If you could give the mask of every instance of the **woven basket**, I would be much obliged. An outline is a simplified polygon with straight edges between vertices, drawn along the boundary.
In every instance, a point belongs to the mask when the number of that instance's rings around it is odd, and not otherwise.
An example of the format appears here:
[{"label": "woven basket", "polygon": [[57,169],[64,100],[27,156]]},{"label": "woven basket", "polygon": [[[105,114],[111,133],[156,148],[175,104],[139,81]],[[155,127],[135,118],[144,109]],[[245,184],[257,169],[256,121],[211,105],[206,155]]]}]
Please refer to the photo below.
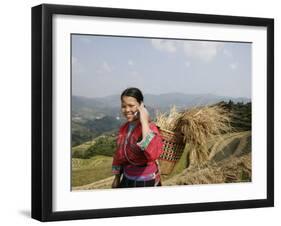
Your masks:
[{"label": "woven basket", "polygon": [[163,147],[164,151],[161,155],[159,159],[160,169],[160,171],[162,175],[166,175],[170,174],[181,157],[183,153],[185,146],[186,145],[182,142],[182,138],[181,135],[178,135],[171,131],[159,128],[159,131],[163,141]]}]

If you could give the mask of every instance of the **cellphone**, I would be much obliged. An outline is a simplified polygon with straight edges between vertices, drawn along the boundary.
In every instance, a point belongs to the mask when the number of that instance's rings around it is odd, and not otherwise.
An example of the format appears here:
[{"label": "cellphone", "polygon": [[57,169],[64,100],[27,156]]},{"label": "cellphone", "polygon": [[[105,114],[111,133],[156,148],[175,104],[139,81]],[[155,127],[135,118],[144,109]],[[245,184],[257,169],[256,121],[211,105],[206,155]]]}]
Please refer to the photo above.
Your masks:
[{"label": "cellphone", "polygon": [[[136,111],[134,114],[135,117],[139,115],[139,111]],[[145,104],[143,102],[140,103]],[[145,105],[144,106],[145,108]]]}]

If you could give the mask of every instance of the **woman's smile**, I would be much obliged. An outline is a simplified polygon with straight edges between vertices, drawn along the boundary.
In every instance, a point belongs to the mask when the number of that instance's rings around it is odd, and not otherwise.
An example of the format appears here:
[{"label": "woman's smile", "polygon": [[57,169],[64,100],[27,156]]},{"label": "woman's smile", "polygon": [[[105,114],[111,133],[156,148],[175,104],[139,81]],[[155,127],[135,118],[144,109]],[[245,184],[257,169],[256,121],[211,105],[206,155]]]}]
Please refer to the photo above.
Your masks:
[{"label": "woman's smile", "polygon": [[125,113],[124,115],[127,119],[128,120],[134,119],[135,114],[133,113],[135,112],[131,112],[129,113]]},{"label": "woman's smile", "polygon": [[135,114],[132,112],[128,113],[125,113],[126,116],[133,116]]}]

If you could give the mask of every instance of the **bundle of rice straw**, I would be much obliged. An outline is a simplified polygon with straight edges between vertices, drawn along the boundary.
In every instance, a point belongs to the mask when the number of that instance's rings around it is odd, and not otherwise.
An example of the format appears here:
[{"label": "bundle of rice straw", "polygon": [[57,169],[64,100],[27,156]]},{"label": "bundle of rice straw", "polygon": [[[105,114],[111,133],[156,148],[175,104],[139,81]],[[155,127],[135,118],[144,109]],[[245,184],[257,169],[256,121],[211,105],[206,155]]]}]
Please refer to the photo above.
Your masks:
[{"label": "bundle of rice straw", "polygon": [[177,119],[181,117],[181,113],[178,112],[175,105],[170,110],[169,114],[165,113],[157,112],[156,117],[156,124],[162,129],[163,129],[176,132],[175,130],[177,126],[176,123]]},{"label": "bundle of rice straw", "polygon": [[[170,115],[158,113],[156,119],[156,123],[159,128],[161,133],[162,130],[166,131],[167,130],[173,133],[178,143],[182,143],[183,149],[186,144],[190,145],[189,146],[189,156],[190,164],[193,165],[199,166],[203,164],[207,161],[208,157],[208,152],[207,141],[215,137],[219,137],[223,134],[231,131],[232,129],[230,123],[231,113],[222,106],[220,105],[213,105],[211,106],[195,107],[184,110],[180,112],[177,112],[175,107],[172,108],[169,114]],[[164,148],[164,157],[160,158],[160,160],[165,160],[165,147]],[[165,146],[165,138],[163,138]],[[175,160],[178,161],[179,157]],[[183,151],[182,149],[181,155]]]},{"label": "bundle of rice straw", "polygon": [[190,155],[189,157],[191,165],[202,165],[207,161],[208,157],[208,152],[207,141],[215,137],[216,139],[221,138],[221,135],[225,133],[230,132],[232,128],[230,124],[231,114],[226,109],[219,105],[215,105],[211,106],[207,106],[188,109],[182,112],[180,117],[177,118],[176,126],[175,130],[180,131],[183,135],[184,142],[189,144],[190,148]]}]

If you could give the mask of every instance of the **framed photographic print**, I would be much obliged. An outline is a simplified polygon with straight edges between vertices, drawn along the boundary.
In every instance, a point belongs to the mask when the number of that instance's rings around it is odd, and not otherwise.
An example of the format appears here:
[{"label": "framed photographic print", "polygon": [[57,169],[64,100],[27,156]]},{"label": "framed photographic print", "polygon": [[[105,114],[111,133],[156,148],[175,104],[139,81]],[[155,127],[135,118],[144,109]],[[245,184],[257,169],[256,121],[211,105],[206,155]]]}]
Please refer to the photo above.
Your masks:
[{"label": "framed photographic print", "polygon": [[259,18],[126,9],[42,4],[32,8],[32,217],[41,221],[48,221],[188,212],[266,207],[274,206],[274,20],[269,18]]}]

